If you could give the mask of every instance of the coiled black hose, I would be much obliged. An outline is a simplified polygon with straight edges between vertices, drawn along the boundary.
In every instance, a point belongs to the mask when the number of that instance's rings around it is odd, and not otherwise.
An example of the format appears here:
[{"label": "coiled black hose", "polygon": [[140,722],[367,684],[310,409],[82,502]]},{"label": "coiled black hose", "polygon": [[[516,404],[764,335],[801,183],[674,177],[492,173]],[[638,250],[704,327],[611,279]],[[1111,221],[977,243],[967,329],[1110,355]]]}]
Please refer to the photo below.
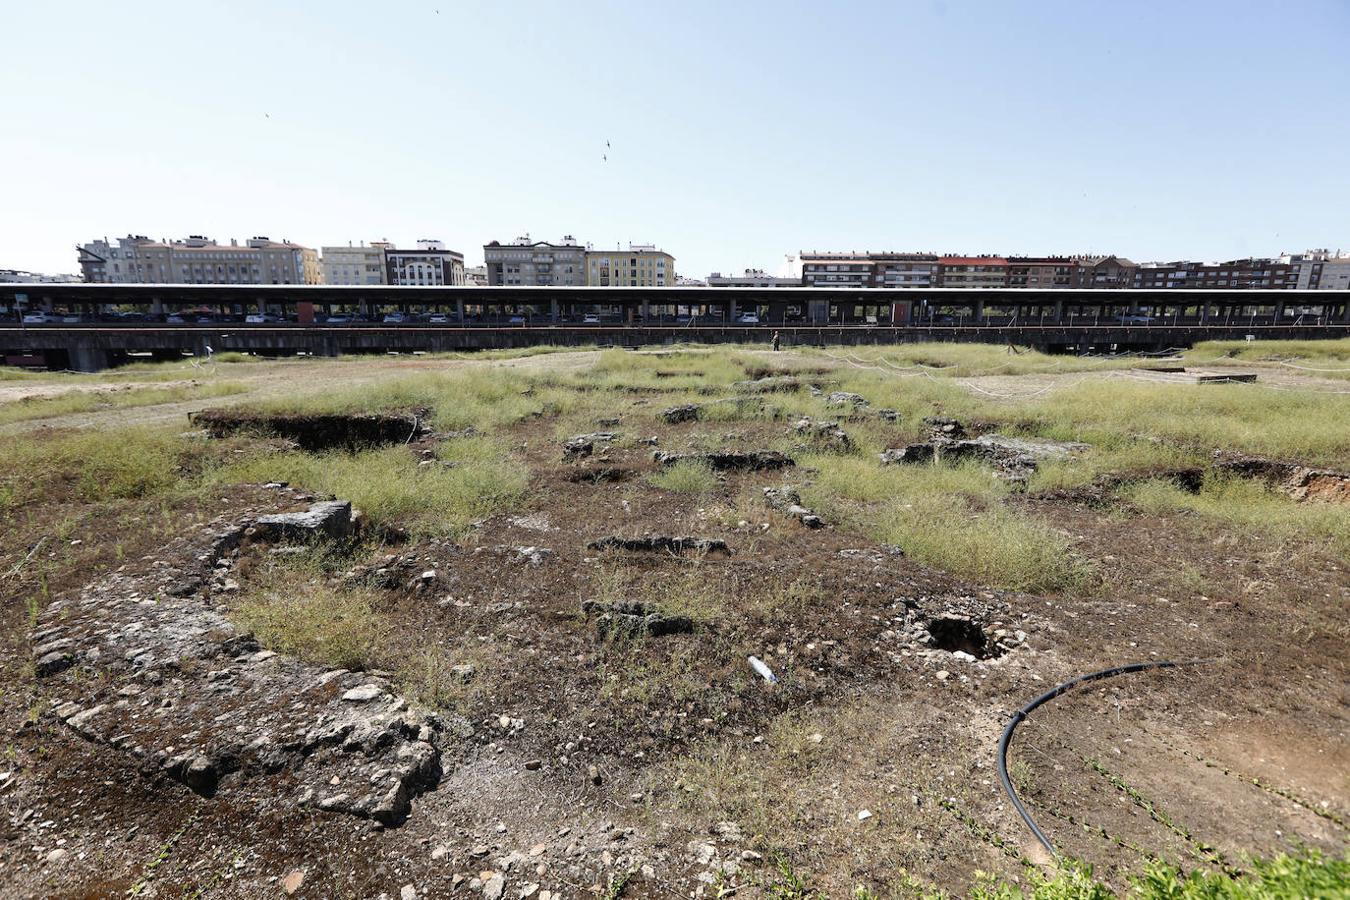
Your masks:
[{"label": "coiled black hose", "polygon": [[1007,753],[1015,728],[1033,710],[1078,685],[1119,675],[1151,669],[1168,668],[1203,663],[1209,660],[1192,660],[1188,661],[1150,661],[1109,668],[1080,676],[1057,686],[1031,701],[1016,711],[1005,728],[999,743],[997,764],[1000,780],[1016,811],[1040,843],[1055,857],[1061,855],[1035,822],[1018,797],[1012,785],[1007,769]]}]

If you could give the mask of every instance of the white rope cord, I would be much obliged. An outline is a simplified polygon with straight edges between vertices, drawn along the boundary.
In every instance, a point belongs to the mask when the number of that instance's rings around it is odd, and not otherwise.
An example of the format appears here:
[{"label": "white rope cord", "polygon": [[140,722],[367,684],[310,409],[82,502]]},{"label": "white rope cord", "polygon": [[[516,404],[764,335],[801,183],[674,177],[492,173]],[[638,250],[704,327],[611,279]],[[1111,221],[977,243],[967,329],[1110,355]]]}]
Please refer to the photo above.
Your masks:
[{"label": "white rope cord", "polygon": [[1274,361],[1279,365],[1306,371],[1323,372],[1333,372],[1350,373],[1350,367],[1320,368],[1299,365],[1292,363],[1281,361]]}]

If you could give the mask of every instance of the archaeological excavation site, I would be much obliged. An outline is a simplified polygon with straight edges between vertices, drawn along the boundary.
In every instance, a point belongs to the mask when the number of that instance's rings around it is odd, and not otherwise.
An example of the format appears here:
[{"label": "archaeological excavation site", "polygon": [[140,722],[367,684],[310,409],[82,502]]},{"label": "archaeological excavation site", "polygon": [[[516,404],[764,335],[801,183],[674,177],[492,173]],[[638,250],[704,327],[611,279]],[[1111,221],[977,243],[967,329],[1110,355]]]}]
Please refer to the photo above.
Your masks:
[{"label": "archaeological excavation site", "polygon": [[1018,347],[930,344],[856,348],[699,346],[262,360],[248,356],[134,365],[93,374],[0,372],[0,894],[6,897],[305,898],[867,898],[1350,897],[1350,341],[1204,344],[1172,355],[1053,356]]}]

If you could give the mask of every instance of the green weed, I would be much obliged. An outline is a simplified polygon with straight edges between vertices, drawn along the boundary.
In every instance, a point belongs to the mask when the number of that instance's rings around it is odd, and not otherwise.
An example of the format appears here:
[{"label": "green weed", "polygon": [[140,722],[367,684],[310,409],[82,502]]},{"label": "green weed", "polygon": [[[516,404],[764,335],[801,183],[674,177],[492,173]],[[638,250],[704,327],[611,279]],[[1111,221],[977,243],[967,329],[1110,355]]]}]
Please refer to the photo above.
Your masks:
[{"label": "green weed", "polygon": [[656,487],[676,493],[691,494],[708,494],[718,489],[720,483],[715,472],[707,464],[694,460],[683,460],[667,467],[649,476],[648,481]]}]

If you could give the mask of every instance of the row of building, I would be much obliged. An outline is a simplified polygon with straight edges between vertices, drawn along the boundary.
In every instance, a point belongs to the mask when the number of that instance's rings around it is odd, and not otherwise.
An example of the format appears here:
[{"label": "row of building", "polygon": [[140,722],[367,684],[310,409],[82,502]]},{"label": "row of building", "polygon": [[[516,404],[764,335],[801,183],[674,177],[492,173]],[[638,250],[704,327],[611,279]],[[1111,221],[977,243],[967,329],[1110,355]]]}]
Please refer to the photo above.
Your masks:
[{"label": "row of building", "polygon": [[464,255],[435,240],[418,240],[415,248],[400,248],[386,241],[314,249],[283,240],[255,236],[242,244],[232,239],[227,246],[197,234],[182,240],[154,240],[140,234],[110,241],[106,238],[78,246],[78,260],[84,281],[93,283],[276,284],[384,285],[433,286],[475,284],[487,285],[664,287],[676,285],[675,257],[652,245],[632,244],[626,249],[598,250],[567,235],[560,242],[532,241],[528,235],[507,243],[494,241],[484,246],[485,265],[466,269]]},{"label": "row of building", "polygon": [[747,270],[740,276],[710,275],[706,284],[712,287],[951,288],[1107,289],[1141,288],[1156,289],[1204,288],[1213,289],[1246,289],[1253,288],[1309,290],[1350,288],[1350,257],[1323,249],[1271,258],[1248,258],[1216,263],[1184,261],[1137,263],[1119,256],[1020,257],[944,255],[921,253],[803,251],[800,255],[800,277],[772,277],[759,270]]},{"label": "row of building", "polygon": [[[527,235],[508,242],[493,241],[483,246],[484,266],[466,268],[463,254],[436,240],[418,240],[415,248],[400,248],[387,241],[315,249],[262,237],[221,245],[202,235],[170,241],[132,235],[114,241],[97,240],[78,247],[83,281],[105,283],[296,284],[443,286],[447,285],[668,287],[702,282],[677,277],[674,256],[652,245],[630,244],[627,249],[602,250],[567,236],[556,242],[533,240]],[[710,287],[930,288],[1125,289],[1209,288],[1214,289],[1350,289],[1350,257],[1323,249],[1271,258],[1246,258],[1217,263],[1184,261],[1137,263],[1120,256],[972,256],[925,253],[802,251],[798,257],[801,274],[790,277],[771,276],[757,269],[730,276],[714,273],[705,282]]]}]

